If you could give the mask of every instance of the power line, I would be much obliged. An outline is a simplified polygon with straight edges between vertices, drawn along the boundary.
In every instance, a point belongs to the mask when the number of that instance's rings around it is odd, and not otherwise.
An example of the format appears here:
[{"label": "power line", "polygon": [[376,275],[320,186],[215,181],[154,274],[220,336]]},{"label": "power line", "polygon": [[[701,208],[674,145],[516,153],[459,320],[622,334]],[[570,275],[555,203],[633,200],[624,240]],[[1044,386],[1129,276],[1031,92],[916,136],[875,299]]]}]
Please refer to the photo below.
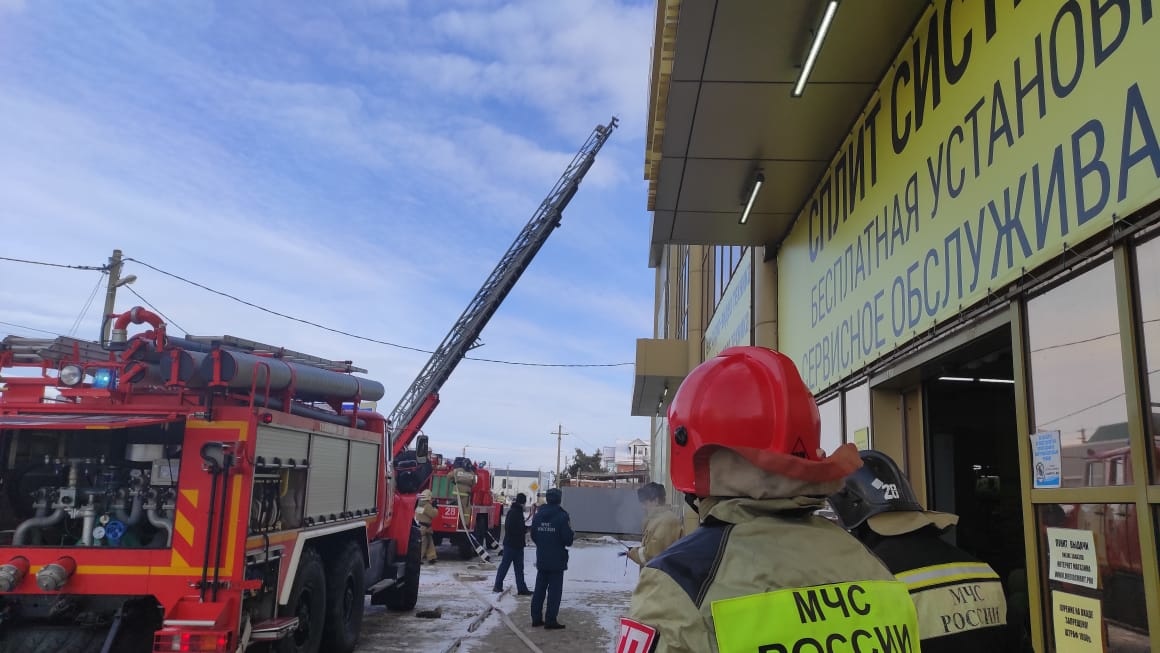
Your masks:
[{"label": "power line", "polygon": [[[125,257],[123,260],[137,263],[154,271],[190,285],[272,315],[359,340],[420,353],[433,354],[433,351],[360,335],[323,325],[312,321],[282,313],[216,289],[162,269],[132,257]],[[539,367],[586,368],[605,367],[614,367],[634,365],[630,362],[620,363],[603,363],[575,364],[526,362],[465,356],[468,360],[518,366]]]},{"label": "power line", "polygon": [[[1083,413],[1094,408],[1104,405],[1126,395],[1125,391],[1080,409],[1044,422],[1038,423],[1036,427],[1043,427]],[[1144,376],[1147,377],[1159,371],[1160,368],[1152,370],[1146,370]]]},{"label": "power line", "polygon": [[[1119,331],[1114,332],[1073,341],[1065,342],[1031,349],[1031,353],[1035,353],[1087,343],[1121,335]],[[1160,322],[1160,318],[1143,320],[1141,324],[1147,324]]]},{"label": "power line", "polygon": [[100,289],[101,282],[105,279],[103,274],[97,278],[97,281],[81,310],[78,314],[72,326],[67,335],[71,337],[75,335],[80,326],[90,309],[94,299]]},{"label": "power line", "polygon": [[0,321],[0,325],[3,325],[19,329],[38,332],[56,336],[62,335],[55,332],[47,330],[9,322]]},{"label": "power line", "polygon": [[0,261],[4,261],[41,266],[92,271],[106,271],[106,267],[99,266],[72,265],[25,259],[0,256]]},{"label": "power line", "polygon": [[1126,392],[1123,392],[1083,408],[1038,424],[1040,428],[1083,413],[1094,408],[1104,405],[1121,397],[1125,396]]},{"label": "power line", "polygon": [[166,322],[179,329],[187,335],[190,333],[175,322],[162,312],[162,311],[152,304],[138,292],[129,285],[123,286],[160,316],[166,320]]}]

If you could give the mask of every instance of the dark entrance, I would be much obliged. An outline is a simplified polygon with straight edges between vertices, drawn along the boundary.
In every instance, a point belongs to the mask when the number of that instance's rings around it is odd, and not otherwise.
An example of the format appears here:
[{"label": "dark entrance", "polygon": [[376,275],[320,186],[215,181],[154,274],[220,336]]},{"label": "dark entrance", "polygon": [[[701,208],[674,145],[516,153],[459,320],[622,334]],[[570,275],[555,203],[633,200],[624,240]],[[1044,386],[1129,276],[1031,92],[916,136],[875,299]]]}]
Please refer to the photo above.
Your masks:
[{"label": "dark entrance", "polygon": [[924,369],[924,406],[929,504],[933,509],[959,515],[959,525],[947,534],[952,542],[989,564],[1000,576],[1008,593],[1025,589],[1008,587],[1011,572],[1026,568],[1019,475],[1018,438],[1015,410],[1016,402],[1009,327],[1004,326],[942,357]]}]

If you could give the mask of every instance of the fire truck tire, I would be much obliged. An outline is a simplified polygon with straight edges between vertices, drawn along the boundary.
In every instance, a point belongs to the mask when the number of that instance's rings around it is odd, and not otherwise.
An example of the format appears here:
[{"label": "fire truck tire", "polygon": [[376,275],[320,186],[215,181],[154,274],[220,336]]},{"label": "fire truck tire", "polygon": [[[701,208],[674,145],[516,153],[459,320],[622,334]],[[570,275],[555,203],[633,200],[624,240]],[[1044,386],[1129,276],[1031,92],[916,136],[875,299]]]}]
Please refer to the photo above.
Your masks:
[{"label": "fire truck tire", "polygon": [[11,627],[6,629],[0,639],[0,653],[99,653],[108,633],[108,629],[96,629],[62,626],[53,627],[47,626],[32,626],[28,627]]},{"label": "fire truck tire", "polygon": [[360,547],[353,541],[348,541],[346,545],[339,550],[327,570],[327,605],[322,650],[329,652],[350,653],[354,650],[358,642],[364,610],[365,594],[365,562]]},{"label": "fire truck tire", "polygon": [[312,546],[306,545],[302,553],[288,603],[280,611],[283,616],[297,616],[300,620],[298,628],[279,642],[278,653],[319,653],[321,644],[326,615],[326,580],[324,568],[320,556]]},{"label": "fire truck tire", "polygon": [[403,586],[386,590],[386,607],[392,611],[408,611],[413,609],[417,603],[421,570],[421,539],[420,530],[417,525],[412,525],[405,567]]}]

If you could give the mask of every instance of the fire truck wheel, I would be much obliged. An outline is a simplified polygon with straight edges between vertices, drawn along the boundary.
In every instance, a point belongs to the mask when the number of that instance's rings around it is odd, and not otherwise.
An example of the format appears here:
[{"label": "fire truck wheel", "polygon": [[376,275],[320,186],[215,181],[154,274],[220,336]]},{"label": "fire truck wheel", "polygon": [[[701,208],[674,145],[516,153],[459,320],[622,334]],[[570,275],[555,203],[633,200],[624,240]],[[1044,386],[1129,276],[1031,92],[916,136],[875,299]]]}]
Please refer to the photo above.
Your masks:
[{"label": "fire truck wheel", "polygon": [[0,639],[0,653],[99,653],[108,633],[108,629],[94,629],[75,627],[62,627],[32,626],[11,628],[6,629]]},{"label": "fire truck wheel", "polygon": [[326,614],[326,581],[324,569],[320,557],[313,547],[308,545],[303,549],[288,604],[281,609],[282,616],[297,616],[299,620],[298,628],[279,642],[278,653],[316,653],[320,650]]},{"label": "fire truck wheel", "polygon": [[327,570],[327,601],[326,622],[324,630],[323,650],[339,653],[349,653],[355,649],[358,641],[364,609],[365,593],[365,562],[360,547],[353,541],[348,541],[346,545],[340,549]]},{"label": "fire truck wheel", "polygon": [[417,525],[412,525],[406,561],[404,581],[402,587],[386,589],[386,607],[392,611],[406,611],[414,609],[418,599],[420,575],[422,567],[420,555],[421,551],[421,538],[420,531]]}]

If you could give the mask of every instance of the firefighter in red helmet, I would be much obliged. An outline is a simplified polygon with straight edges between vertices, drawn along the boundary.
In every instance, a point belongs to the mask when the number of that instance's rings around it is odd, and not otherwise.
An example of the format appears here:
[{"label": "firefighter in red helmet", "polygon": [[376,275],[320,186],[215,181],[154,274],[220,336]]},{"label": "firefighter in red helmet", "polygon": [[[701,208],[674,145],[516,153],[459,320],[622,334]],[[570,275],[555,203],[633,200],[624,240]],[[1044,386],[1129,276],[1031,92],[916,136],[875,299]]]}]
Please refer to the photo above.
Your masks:
[{"label": "firefighter in red helmet", "polygon": [[647,564],[634,591],[629,616],[621,620],[619,653],[770,652],[869,650],[916,650],[919,639],[915,611],[906,587],[853,537],[827,520],[813,514],[861,463],[856,447],[847,443],[826,458],[820,449],[820,421],[817,406],[790,358],[762,347],[733,347],[693,369],[677,391],[668,412],[672,482],[698,510],[700,526]]}]

